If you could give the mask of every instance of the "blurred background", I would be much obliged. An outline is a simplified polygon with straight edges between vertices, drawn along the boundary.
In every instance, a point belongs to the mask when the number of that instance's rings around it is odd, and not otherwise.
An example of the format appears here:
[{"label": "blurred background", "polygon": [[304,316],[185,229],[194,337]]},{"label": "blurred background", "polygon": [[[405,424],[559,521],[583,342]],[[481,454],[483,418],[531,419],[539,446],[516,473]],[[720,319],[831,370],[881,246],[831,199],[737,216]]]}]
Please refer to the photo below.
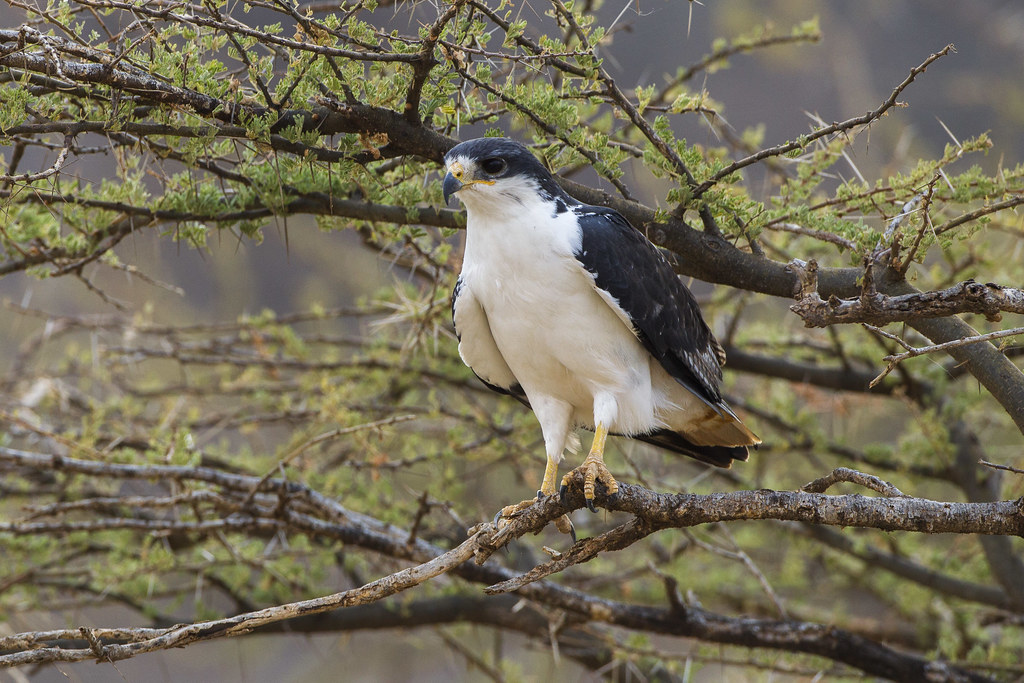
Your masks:
[{"label": "blurred background", "polygon": [[[1024,4],[1017,0],[934,1],[880,0],[841,3],[806,0],[706,0],[702,2],[619,0],[600,7],[600,24],[613,26],[613,35],[601,51],[618,83],[626,87],[659,83],[678,66],[695,63],[710,50],[714,38],[734,36],[770,23],[781,30],[817,16],[824,37],[819,43],[775,47],[732,58],[730,68],[700,76],[700,84],[720,106],[719,113],[736,132],[763,124],[765,147],[808,132],[817,119],[840,121],[875,108],[930,54],[953,42],[958,52],[932,65],[899,99],[909,106],[897,109],[859,138],[850,174],[861,172],[869,180],[922,156],[938,156],[949,142],[988,132],[996,146],[983,162],[990,170],[1024,160]],[[410,275],[370,250],[351,232],[321,232],[311,218],[296,217],[269,224],[260,243],[223,233],[213,236],[205,252],[149,229],[126,240],[117,250],[122,261],[136,266],[161,284],[109,269],[96,269],[95,284],[126,308],[163,323],[214,322],[271,309],[279,313],[352,304]],[[478,676],[444,648],[433,634],[412,632],[339,636],[303,636],[222,640],[117,663],[124,680],[316,681],[475,680]],[[81,283],[39,280],[20,273],[0,278],[0,300],[57,313],[110,313],[112,307]],[[0,680],[81,681],[111,680],[111,668],[89,664],[0,673]],[[525,680],[586,680],[581,670],[542,651],[523,653]],[[0,359],[9,355],[41,323],[0,309]],[[684,133],[691,142],[719,145],[709,127],[696,122]],[[76,627],[101,618],[99,625],[114,625],[123,614],[109,610],[74,620]],[[22,12],[8,5],[0,9],[0,26],[19,27]],[[404,3],[397,4],[395,21],[404,24]],[[714,667],[707,667],[704,680],[714,680]],[[104,171],[76,169],[83,176]],[[529,19],[531,9],[524,4],[522,17]]]}]

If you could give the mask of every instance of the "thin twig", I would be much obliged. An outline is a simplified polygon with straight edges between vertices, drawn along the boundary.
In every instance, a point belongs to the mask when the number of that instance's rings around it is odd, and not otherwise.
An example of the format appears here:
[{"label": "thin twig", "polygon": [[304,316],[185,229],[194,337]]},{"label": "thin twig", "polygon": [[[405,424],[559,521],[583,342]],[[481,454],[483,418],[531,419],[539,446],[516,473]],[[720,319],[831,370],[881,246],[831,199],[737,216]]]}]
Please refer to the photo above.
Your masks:
[{"label": "thin twig", "polygon": [[890,95],[878,108],[863,115],[819,129],[796,140],[765,149],[727,165],[695,188],[694,195],[698,198],[720,180],[741,169],[771,157],[779,156],[792,151],[806,148],[809,143],[824,137],[849,130],[856,127],[869,124],[877,120],[890,109],[899,105],[897,98],[909,85],[935,61],[955,50],[954,45],[950,44],[938,52],[931,55],[918,66],[913,68],[907,78],[897,86]]},{"label": "thin twig", "polygon": [[864,324],[865,327],[876,334],[897,342],[907,350],[902,353],[885,356],[883,360],[887,362],[887,368],[871,381],[870,386],[874,386],[883,379],[902,362],[910,358],[974,344],[991,341],[997,339],[1016,336],[1024,334],[1024,327],[1008,329],[964,338],[924,347],[914,347],[895,335],[868,324]]},{"label": "thin twig", "polygon": [[[89,630],[90,649],[71,649],[48,647],[14,652],[0,656],[0,668],[43,662],[63,661],[68,662],[95,659],[111,662],[129,658],[143,653],[183,646],[210,639],[243,634],[259,627],[302,616],[314,615],[340,608],[368,604],[413,587],[449,571],[471,558],[485,532],[479,532],[457,547],[431,560],[370,582],[360,587],[326,596],[271,607],[226,618],[201,622],[159,630],[142,629],[136,639],[129,643],[100,645],[97,635],[102,630]],[[0,639],[0,649],[8,649],[7,644],[38,640],[38,634],[18,634]],[[134,629],[117,629],[118,635],[132,637]]]},{"label": "thin twig", "polygon": [[389,417],[362,424],[341,428],[337,428],[310,438],[295,448],[282,458],[261,477],[258,481],[254,483],[243,505],[247,505],[273,475],[281,470],[293,460],[313,446],[341,436],[409,421],[419,417],[413,414],[404,414]]},{"label": "thin twig", "polygon": [[1021,469],[1010,466],[990,462],[981,458],[978,462],[982,465],[989,468],[1011,472],[1017,474],[1024,474],[1024,469]]},{"label": "thin twig", "polygon": [[48,168],[42,171],[35,173],[29,173],[10,175],[0,175],[0,183],[30,183],[34,181],[43,179],[58,174],[62,169],[72,148],[73,144],[74,136],[70,134],[66,135],[64,145],[53,164]]},{"label": "thin twig", "polygon": [[807,492],[823,493],[832,486],[838,483],[853,483],[878,492],[888,497],[909,497],[892,484],[875,476],[863,473],[849,468],[840,467],[833,470],[830,474],[812,481],[802,486],[800,490]]}]

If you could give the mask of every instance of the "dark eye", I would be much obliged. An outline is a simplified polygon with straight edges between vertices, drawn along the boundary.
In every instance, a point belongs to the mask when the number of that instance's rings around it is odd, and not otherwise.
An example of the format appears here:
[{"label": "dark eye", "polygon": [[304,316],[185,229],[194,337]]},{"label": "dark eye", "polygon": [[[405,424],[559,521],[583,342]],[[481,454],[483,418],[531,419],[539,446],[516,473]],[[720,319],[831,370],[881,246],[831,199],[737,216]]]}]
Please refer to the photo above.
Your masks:
[{"label": "dark eye", "polygon": [[506,168],[507,164],[503,159],[494,157],[492,158],[485,159],[481,162],[480,167],[487,175],[497,175],[503,172]]}]

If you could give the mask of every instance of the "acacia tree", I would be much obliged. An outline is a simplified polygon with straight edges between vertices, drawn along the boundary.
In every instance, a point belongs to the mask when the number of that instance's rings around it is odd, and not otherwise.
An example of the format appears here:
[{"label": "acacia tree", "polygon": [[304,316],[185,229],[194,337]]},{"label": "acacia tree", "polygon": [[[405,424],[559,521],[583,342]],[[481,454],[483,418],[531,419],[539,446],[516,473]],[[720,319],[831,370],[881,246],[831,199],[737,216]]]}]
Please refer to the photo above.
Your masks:
[{"label": "acacia tree", "polygon": [[[0,272],[85,287],[103,311],[59,313],[5,300],[11,338],[0,393],[2,497],[0,599],[9,635],[0,638],[0,665],[116,660],[229,635],[433,627],[446,646],[490,678],[516,674],[515,654],[482,647],[480,633],[514,632],[596,672],[673,680],[703,662],[798,676],[868,674],[898,680],[981,680],[1022,675],[1024,600],[1020,459],[1024,382],[1003,314],[1024,313],[1014,254],[1023,240],[1015,207],[1024,202],[1021,165],[985,171],[972,160],[993,145],[983,134],[871,181],[834,172],[869,129],[897,116],[912,84],[953,46],[926,55],[875,109],[775,145],[727,127],[700,77],[740,53],[821,39],[814,23],[737,37],[650,87],[622,87],[602,62],[610,38],[589,3],[551,2],[527,22],[511,4],[485,0],[426,3],[159,2],[88,0],[49,4],[11,1],[25,22],[0,31],[0,126],[4,150]],[[618,444],[619,494],[597,502],[605,515],[576,514],[581,541],[523,536],[584,505],[581,492],[540,502],[500,530],[482,520],[536,488],[543,462],[539,430],[522,406],[487,392],[458,361],[448,319],[448,295],[459,261],[462,215],[440,203],[440,159],[468,131],[524,138],[577,199],[614,207],[670,254],[679,274],[722,286],[704,293],[705,310],[728,351],[727,391],[766,442],[749,463],[725,472],[682,462],[631,441]],[[269,312],[220,323],[170,321],[153,307],[129,308],[103,288],[104,272],[126,272],[144,289],[164,286],[133,262],[133,240],[149,237],[204,251],[216,236],[258,242],[270,226],[282,226],[289,245],[311,238],[305,215],[326,231],[350,231],[407,276],[355,306]],[[135,618],[101,627],[81,622],[56,630],[14,628],[42,610],[68,615],[97,604],[128,607]],[[678,135],[690,125],[711,127],[719,145],[693,145]],[[767,180],[755,197],[747,180],[754,170]],[[829,426],[816,419],[824,406],[838,417]]]}]

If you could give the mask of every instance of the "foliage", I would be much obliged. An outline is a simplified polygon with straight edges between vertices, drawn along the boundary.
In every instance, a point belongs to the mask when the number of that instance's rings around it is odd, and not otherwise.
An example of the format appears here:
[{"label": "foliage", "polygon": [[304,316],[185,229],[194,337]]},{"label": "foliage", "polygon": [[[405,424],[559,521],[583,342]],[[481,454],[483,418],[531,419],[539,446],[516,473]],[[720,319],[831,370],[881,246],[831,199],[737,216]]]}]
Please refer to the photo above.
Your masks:
[{"label": "foliage", "polygon": [[[292,630],[360,630],[363,607],[387,594],[357,588],[408,565],[465,555],[432,584],[414,580],[389,613],[418,615],[451,649],[497,679],[524,675],[513,655],[496,662],[462,645],[473,623],[524,634],[591,669],[674,679],[711,660],[745,673],[872,675],[916,681],[924,670],[952,679],[1020,674],[1024,560],[1014,534],[1010,499],[1024,495],[1019,446],[1024,420],[1024,384],[1014,347],[966,338],[1001,329],[1000,315],[1024,313],[1018,259],[1024,164],[988,163],[993,143],[984,133],[872,177],[843,177],[852,150],[884,117],[897,117],[908,87],[952,47],[926,56],[875,110],[766,148],[763,129],[732,132],[701,79],[746,53],[821,40],[815,21],[780,30],[767,26],[715,44],[705,58],[650,85],[623,88],[605,66],[614,26],[602,26],[591,4],[550,0],[534,22],[508,1],[337,3],[326,11],[284,2],[155,3],[129,0],[21,3],[25,24],[0,31],[0,137],[2,144],[0,275],[81,284],[101,301],[103,313],[47,312],[7,300],[5,317],[22,331],[1,382],[0,615],[116,603],[135,611],[137,628],[229,617],[354,587],[330,619],[293,621]],[[703,307],[728,351],[727,391],[767,444],[745,466],[714,472],[623,439],[608,460],[634,493],[604,507],[628,513],[573,518],[597,549],[576,559],[552,530],[546,542],[563,550],[545,565],[533,536],[478,567],[462,560],[489,554],[482,531],[466,546],[466,529],[536,489],[543,467],[540,433],[527,410],[486,390],[459,361],[449,323],[448,294],[458,268],[463,217],[442,205],[439,161],[458,138],[505,133],[527,141],[575,197],[615,207],[674,257],[680,274],[720,284]],[[96,283],[110,271],[127,273],[146,291],[167,286],[135,265],[134,239],[166,240],[206,253],[217,243],[257,243],[282,224],[287,243],[317,242],[307,216],[326,232],[349,231],[403,277],[355,305],[234,315],[232,322],[183,321],[152,305],[129,308]],[[751,504],[746,521],[692,525],[664,511],[643,489],[743,497],[756,488],[796,489],[842,465],[890,478],[919,508],[901,508],[890,484],[849,471],[810,494],[808,517]],[[964,504],[956,536],[889,531],[926,528],[926,518],[857,517],[858,499],[825,495],[831,485],[871,493],[866,511],[928,510],[926,498]],[[479,589],[515,578],[517,568],[588,561],[518,590],[529,610]],[[87,658],[115,658],[110,647],[152,634],[88,631],[70,646]],[[61,656],[17,638],[0,640],[0,662],[54,661]],[[973,278],[994,283],[983,297],[951,290],[945,310],[922,298]],[[562,514],[561,502],[552,501],[505,532],[507,541]],[[899,359],[900,351],[947,342],[948,357],[921,351]],[[826,329],[804,329],[800,315],[814,306]],[[670,653],[651,633],[692,638]],[[824,519],[830,505],[851,506],[842,524]],[[329,255],[340,279],[352,252]],[[441,629],[458,599],[461,628]],[[720,136],[687,139],[696,125]],[[807,309],[785,309],[794,293]]]}]

